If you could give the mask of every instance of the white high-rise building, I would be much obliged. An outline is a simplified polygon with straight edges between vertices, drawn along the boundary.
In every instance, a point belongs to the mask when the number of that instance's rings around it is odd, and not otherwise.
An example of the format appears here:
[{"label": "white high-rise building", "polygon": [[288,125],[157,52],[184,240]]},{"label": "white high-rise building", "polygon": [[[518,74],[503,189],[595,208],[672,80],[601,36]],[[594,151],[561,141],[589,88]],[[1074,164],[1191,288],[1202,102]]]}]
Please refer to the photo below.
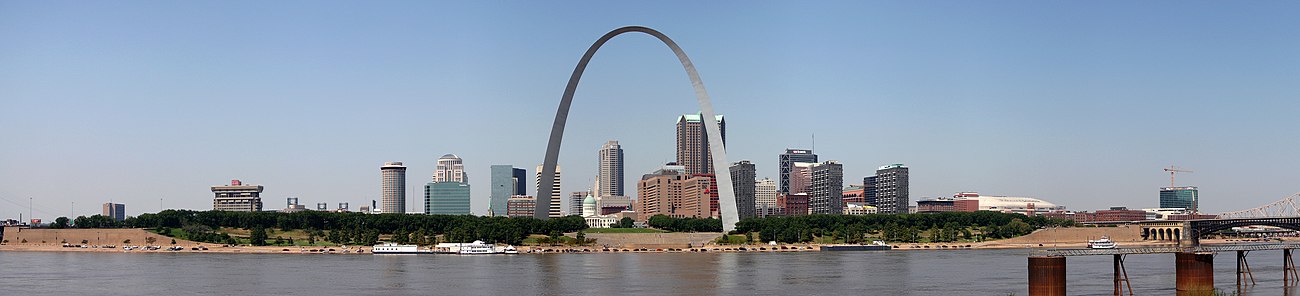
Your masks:
[{"label": "white high-rise building", "polygon": [[462,159],[453,154],[446,154],[438,159],[434,174],[431,182],[451,182],[468,183],[464,168]]},{"label": "white high-rise building", "polygon": [[598,152],[599,164],[598,180],[594,194],[596,197],[613,196],[624,196],[624,168],[623,151],[617,140],[610,140],[600,148]]},{"label": "white high-rise building", "polygon": [[777,206],[778,194],[777,190],[778,185],[776,180],[774,180],[765,178],[756,182],[755,193],[755,198],[756,206],[762,207],[765,206],[768,208],[774,208]]},{"label": "white high-rise building", "polygon": [[406,168],[402,162],[386,162],[381,166],[382,180],[382,213],[405,213],[406,197]]},{"label": "white high-rise building", "polygon": [[[561,168],[557,163],[555,170],[555,174],[551,191],[550,202],[550,206],[548,210],[548,217],[554,218],[557,217],[562,217],[561,194]],[[543,170],[543,165],[538,165],[536,169],[535,179],[536,179],[535,185],[540,189],[542,187],[541,182],[541,174]],[[538,199],[537,203],[542,203],[541,199],[547,197],[539,196],[536,198]]]}]

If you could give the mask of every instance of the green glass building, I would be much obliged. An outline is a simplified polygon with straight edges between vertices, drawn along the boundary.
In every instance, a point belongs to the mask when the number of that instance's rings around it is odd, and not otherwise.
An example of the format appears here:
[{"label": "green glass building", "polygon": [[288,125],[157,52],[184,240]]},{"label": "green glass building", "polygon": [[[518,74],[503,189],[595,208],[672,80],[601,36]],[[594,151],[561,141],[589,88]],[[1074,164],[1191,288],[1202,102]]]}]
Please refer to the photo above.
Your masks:
[{"label": "green glass building", "polygon": [[1187,187],[1162,187],[1160,191],[1159,202],[1161,208],[1183,208],[1195,212],[1198,210],[1199,199],[1198,198],[1198,188],[1189,186]]},{"label": "green glass building", "polygon": [[470,214],[470,185],[466,183],[456,182],[432,182],[425,185],[425,214],[452,215],[466,215]]}]

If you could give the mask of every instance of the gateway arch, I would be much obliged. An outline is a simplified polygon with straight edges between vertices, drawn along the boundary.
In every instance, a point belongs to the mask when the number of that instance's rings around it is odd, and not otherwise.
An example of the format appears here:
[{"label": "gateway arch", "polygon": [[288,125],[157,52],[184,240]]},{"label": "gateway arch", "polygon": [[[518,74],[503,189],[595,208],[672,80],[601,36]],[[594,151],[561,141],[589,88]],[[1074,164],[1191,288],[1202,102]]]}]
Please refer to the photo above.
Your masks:
[{"label": "gateway arch", "polygon": [[548,218],[551,203],[560,201],[542,197],[551,197],[559,152],[565,125],[574,93],[581,77],[590,60],[601,46],[614,37],[628,32],[640,32],[656,37],[671,49],[679,59],[691,82],[700,108],[708,139],[709,149],[712,156],[712,163],[719,192],[719,208],[724,232],[733,231],[738,220],[738,212],[723,141],[717,121],[711,119],[716,118],[706,90],[693,64],[681,48],[672,40],[662,33],[650,28],[639,26],[627,26],[608,32],[593,43],[582,57],[571,75],[558,108],[551,132],[537,190],[537,200],[534,217],[541,219]]}]

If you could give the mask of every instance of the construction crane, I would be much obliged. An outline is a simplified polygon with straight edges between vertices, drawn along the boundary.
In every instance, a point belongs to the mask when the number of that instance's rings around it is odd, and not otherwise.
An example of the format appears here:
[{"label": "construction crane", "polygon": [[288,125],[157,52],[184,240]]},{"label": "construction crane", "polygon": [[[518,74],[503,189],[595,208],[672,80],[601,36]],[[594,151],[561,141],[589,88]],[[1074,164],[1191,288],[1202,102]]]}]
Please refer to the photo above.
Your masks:
[{"label": "construction crane", "polygon": [[1175,187],[1175,174],[1180,172],[1187,173],[1192,173],[1193,171],[1181,168],[1172,165],[1169,167],[1162,170],[1169,173],[1170,173],[1170,187]]}]

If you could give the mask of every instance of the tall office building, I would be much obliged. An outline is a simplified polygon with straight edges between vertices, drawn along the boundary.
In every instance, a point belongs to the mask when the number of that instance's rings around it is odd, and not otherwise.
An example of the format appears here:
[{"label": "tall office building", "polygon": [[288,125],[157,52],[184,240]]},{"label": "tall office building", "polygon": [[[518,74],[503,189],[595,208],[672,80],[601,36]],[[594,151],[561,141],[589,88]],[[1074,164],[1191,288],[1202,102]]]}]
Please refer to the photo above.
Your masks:
[{"label": "tall office building", "polygon": [[[551,218],[562,217],[561,194],[561,167],[557,164],[555,169],[555,173],[551,190],[549,197],[538,196],[536,199],[538,204],[543,203],[541,199],[546,198],[550,199],[550,205],[546,216]],[[542,165],[538,165],[536,169],[535,180],[536,178],[536,185],[540,193],[541,187],[541,174],[543,170]]]},{"label": "tall office building", "polygon": [[[686,114],[679,116],[676,125],[677,149],[677,163],[685,167],[687,174],[714,174],[707,135],[701,114]],[[718,124],[724,146],[726,141],[726,127],[723,115],[718,114],[715,119]]]},{"label": "tall office building", "polygon": [[773,208],[777,206],[778,192],[777,181],[765,178],[761,180],[756,181],[755,190],[755,204],[759,207],[765,206],[769,208]]},{"label": "tall office building", "polygon": [[230,186],[223,185],[211,186],[211,191],[215,194],[213,206],[213,209],[217,211],[234,211],[255,212],[262,211],[263,206],[260,195],[264,188],[262,185],[243,185],[240,180],[232,180]]},{"label": "tall office building", "polygon": [[617,140],[611,140],[602,146],[598,152],[599,165],[598,180],[595,196],[599,197],[610,196],[624,196],[624,164],[623,151]]},{"label": "tall office building", "polygon": [[466,215],[470,214],[470,184],[461,182],[431,182],[426,184],[425,189],[425,206],[424,213],[434,215]]},{"label": "tall office building", "polygon": [[814,163],[818,162],[817,156],[812,150],[787,148],[785,153],[780,155],[779,160],[779,173],[778,177],[779,185],[778,192],[784,194],[790,193],[790,175],[793,169],[795,163]]},{"label": "tall office building", "polygon": [[381,209],[383,213],[405,213],[406,209],[406,168],[402,162],[386,162],[381,166],[382,182],[382,188],[381,192],[382,196],[382,207]]},{"label": "tall office building", "polygon": [[434,182],[455,182],[468,183],[466,174],[464,170],[463,160],[454,154],[445,154],[437,160],[435,171],[432,180]]},{"label": "tall office building", "polygon": [[111,218],[117,221],[123,221],[125,218],[125,204],[110,203],[103,203],[103,216]]},{"label": "tall office building", "polygon": [[746,159],[735,163],[729,168],[732,179],[733,188],[735,195],[739,220],[755,217],[756,213],[756,170],[754,164]]},{"label": "tall office building", "polygon": [[515,168],[510,165],[491,165],[490,170],[491,186],[489,200],[489,216],[506,216],[508,211],[507,206],[508,201],[512,196],[519,195],[523,195],[524,188],[520,178],[527,172],[523,169]]},{"label": "tall office building", "polygon": [[788,194],[801,193],[810,193],[810,189],[812,184],[812,167],[818,164],[816,163],[811,163],[797,162],[792,164],[791,172],[788,176],[789,180]]},{"label": "tall office building", "polygon": [[843,170],[842,165],[835,161],[826,161],[812,167],[812,184],[809,194],[809,212],[812,214],[843,214]]},{"label": "tall office building", "polygon": [[1199,201],[1198,188],[1193,186],[1185,187],[1162,187],[1159,196],[1159,202],[1160,208],[1183,208],[1194,213],[1198,212]]},{"label": "tall office building", "polygon": [[526,187],[526,181],[527,177],[526,170],[521,168],[513,168],[513,181],[515,185],[515,195],[522,195],[527,196]]},{"label": "tall office building", "polygon": [[583,210],[583,204],[585,197],[591,195],[591,191],[579,191],[577,192],[571,192],[567,202],[567,215],[577,215],[582,216]]},{"label": "tall office building", "polygon": [[876,172],[873,185],[872,187],[864,187],[864,192],[874,188],[875,192],[876,206],[881,214],[904,214],[909,213],[910,202],[909,195],[909,168],[901,164],[893,164],[880,167]]},{"label": "tall office building", "polygon": [[872,175],[874,176],[870,176],[864,177],[863,190],[862,194],[865,201],[865,204],[876,207],[880,207],[877,198],[876,181],[879,177]]}]

